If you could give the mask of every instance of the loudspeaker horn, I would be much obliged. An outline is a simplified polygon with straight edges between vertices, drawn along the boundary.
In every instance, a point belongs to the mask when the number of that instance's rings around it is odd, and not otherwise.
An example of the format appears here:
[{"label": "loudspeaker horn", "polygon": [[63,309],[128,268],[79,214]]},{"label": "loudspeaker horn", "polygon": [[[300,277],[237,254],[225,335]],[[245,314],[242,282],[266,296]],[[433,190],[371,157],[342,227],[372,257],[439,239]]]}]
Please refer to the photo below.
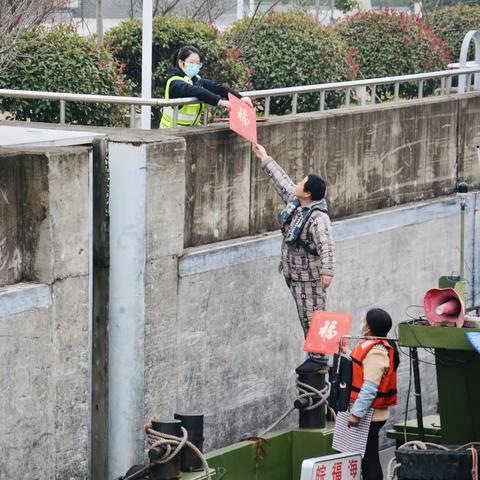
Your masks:
[{"label": "loudspeaker horn", "polygon": [[461,298],[455,290],[451,288],[444,288],[442,289],[431,289],[426,292],[424,299],[424,308],[427,320],[432,326],[443,325],[448,325],[455,324],[457,328],[461,328],[463,326],[465,317],[465,309],[464,304]]}]

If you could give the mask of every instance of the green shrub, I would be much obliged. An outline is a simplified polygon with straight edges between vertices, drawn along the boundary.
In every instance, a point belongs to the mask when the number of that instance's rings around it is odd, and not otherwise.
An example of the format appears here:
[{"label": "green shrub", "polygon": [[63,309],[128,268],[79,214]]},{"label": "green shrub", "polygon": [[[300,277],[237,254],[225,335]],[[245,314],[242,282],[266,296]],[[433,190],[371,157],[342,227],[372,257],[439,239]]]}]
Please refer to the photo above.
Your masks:
[{"label": "green shrub", "polygon": [[[355,60],[359,65],[360,76],[364,78],[373,78],[420,73],[445,69],[450,59],[450,54],[445,45],[418,16],[386,10],[361,12],[345,19],[337,24],[337,30],[350,47],[356,50]],[[417,86],[403,85],[400,92],[407,96],[417,95]],[[377,87],[377,94],[385,95],[393,90],[393,86],[386,86],[382,88]],[[434,83],[429,83],[425,88],[425,94],[434,88]]]},{"label": "green shrub", "polygon": [[[0,88],[43,91],[111,95],[130,95],[130,84],[121,73],[120,68],[111,55],[105,48],[97,46],[93,39],[83,37],[76,33],[72,27],[60,26],[50,29],[43,27],[28,33],[19,43],[14,62],[10,64],[8,69],[0,73]],[[66,102],[66,122],[89,125],[120,125],[124,123],[125,108],[106,104],[77,103]],[[1,109],[8,112],[16,119],[49,122],[59,122],[59,101],[24,100],[9,98],[3,98],[0,104]]]},{"label": "green shrub", "polygon": [[[437,10],[432,20],[433,22],[432,28],[436,35],[443,40],[452,53],[452,57],[455,62],[459,60],[461,46],[464,36],[468,31],[480,29],[480,5],[466,5],[460,4],[460,5],[445,7]],[[473,52],[473,48],[469,51]]]},{"label": "green shrub", "polygon": [[[324,27],[310,16],[301,12],[291,12],[287,13],[272,13],[261,19],[244,19],[235,23],[226,35],[231,46],[237,56],[242,57],[250,70],[252,86],[256,90],[343,81],[354,77],[356,66],[346,44],[332,29]],[[319,110],[319,94],[299,95],[298,102],[298,112]],[[275,114],[281,114],[289,111],[291,107],[291,97],[275,97],[271,99],[270,111]],[[327,97],[327,107],[337,107],[341,100],[341,94],[331,92]]]},{"label": "green shrub", "polygon": [[[152,56],[153,78],[153,93],[155,97],[163,97],[167,72],[173,68],[172,59],[176,50],[184,45],[194,45],[201,51],[203,66],[201,73],[202,77],[213,79],[239,89],[245,89],[247,85],[247,69],[245,65],[234,58],[224,39],[214,27],[188,18],[166,17],[156,17],[153,22],[153,51]],[[124,65],[126,76],[134,82],[138,94],[141,90],[141,56],[142,26],[138,19],[124,22],[107,33],[105,42],[116,59]]]}]

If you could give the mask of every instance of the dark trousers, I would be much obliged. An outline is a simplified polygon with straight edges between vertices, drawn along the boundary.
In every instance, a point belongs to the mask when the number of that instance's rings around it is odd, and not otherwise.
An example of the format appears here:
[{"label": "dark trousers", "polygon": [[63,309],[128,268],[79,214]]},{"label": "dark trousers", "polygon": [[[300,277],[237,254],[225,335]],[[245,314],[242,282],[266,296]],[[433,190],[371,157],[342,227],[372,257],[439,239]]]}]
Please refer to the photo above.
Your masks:
[{"label": "dark trousers", "polygon": [[383,480],[383,474],[379,457],[379,430],[386,424],[385,420],[380,422],[371,422],[366,448],[365,454],[362,460],[362,474],[363,480]]}]

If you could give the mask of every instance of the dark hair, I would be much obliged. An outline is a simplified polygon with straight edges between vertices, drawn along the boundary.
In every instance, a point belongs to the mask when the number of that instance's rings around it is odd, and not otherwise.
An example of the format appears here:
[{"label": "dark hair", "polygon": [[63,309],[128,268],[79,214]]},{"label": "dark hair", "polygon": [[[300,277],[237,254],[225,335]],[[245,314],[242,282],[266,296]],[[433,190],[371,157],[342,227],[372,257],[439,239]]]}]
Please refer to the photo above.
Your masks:
[{"label": "dark hair", "polygon": [[312,200],[320,200],[324,198],[326,190],[326,183],[324,179],[320,176],[316,174],[310,173],[307,178],[307,180],[304,186],[304,191],[311,193]]},{"label": "dark hair", "polygon": [[175,53],[173,59],[173,63],[174,67],[178,67],[178,61],[180,60],[185,61],[192,53],[197,54],[200,58],[201,56],[200,51],[195,47],[191,45],[187,45],[187,46],[180,47]]},{"label": "dark hair", "polygon": [[[366,321],[370,329],[374,336],[383,337],[387,337],[389,332],[392,327],[392,321],[391,317],[388,312],[379,308],[375,308],[368,311],[366,317]],[[394,340],[388,340],[388,342],[394,350],[394,370],[396,371],[400,362],[398,348]]]}]

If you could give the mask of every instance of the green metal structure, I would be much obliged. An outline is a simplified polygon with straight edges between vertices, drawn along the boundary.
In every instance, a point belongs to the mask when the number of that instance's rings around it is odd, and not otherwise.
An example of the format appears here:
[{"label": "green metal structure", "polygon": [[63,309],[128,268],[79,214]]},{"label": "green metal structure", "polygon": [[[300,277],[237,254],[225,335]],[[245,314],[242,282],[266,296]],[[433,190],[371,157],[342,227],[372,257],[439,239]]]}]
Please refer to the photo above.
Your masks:
[{"label": "green metal structure", "polygon": [[[209,466],[214,472],[212,480],[299,480],[303,459],[327,455],[333,453],[331,446],[333,434],[333,424],[328,423],[326,428],[315,430],[288,429],[265,435],[264,439],[239,442],[211,452],[206,455]],[[182,480],[201,480],[205,478],[204,472],[182,474]]]},{"label": "green metal structure", "polygon": [[[465,335],[466,332],[480,330],[471,328],[437,327],[420,325],[400,324],[399,329],[399,344],[404,347],[423,348],[434,348],[439,404],[439,415],[424,417],[425,435],[425,440],[445,444],[463,444],[474,441],[480,441],[480,355],[472,348]],[[389,430],[387,435],[401,443],[419,438],[416,420],[407,422],[406,426],[402,423],[396,424],[393,430]]]}]

